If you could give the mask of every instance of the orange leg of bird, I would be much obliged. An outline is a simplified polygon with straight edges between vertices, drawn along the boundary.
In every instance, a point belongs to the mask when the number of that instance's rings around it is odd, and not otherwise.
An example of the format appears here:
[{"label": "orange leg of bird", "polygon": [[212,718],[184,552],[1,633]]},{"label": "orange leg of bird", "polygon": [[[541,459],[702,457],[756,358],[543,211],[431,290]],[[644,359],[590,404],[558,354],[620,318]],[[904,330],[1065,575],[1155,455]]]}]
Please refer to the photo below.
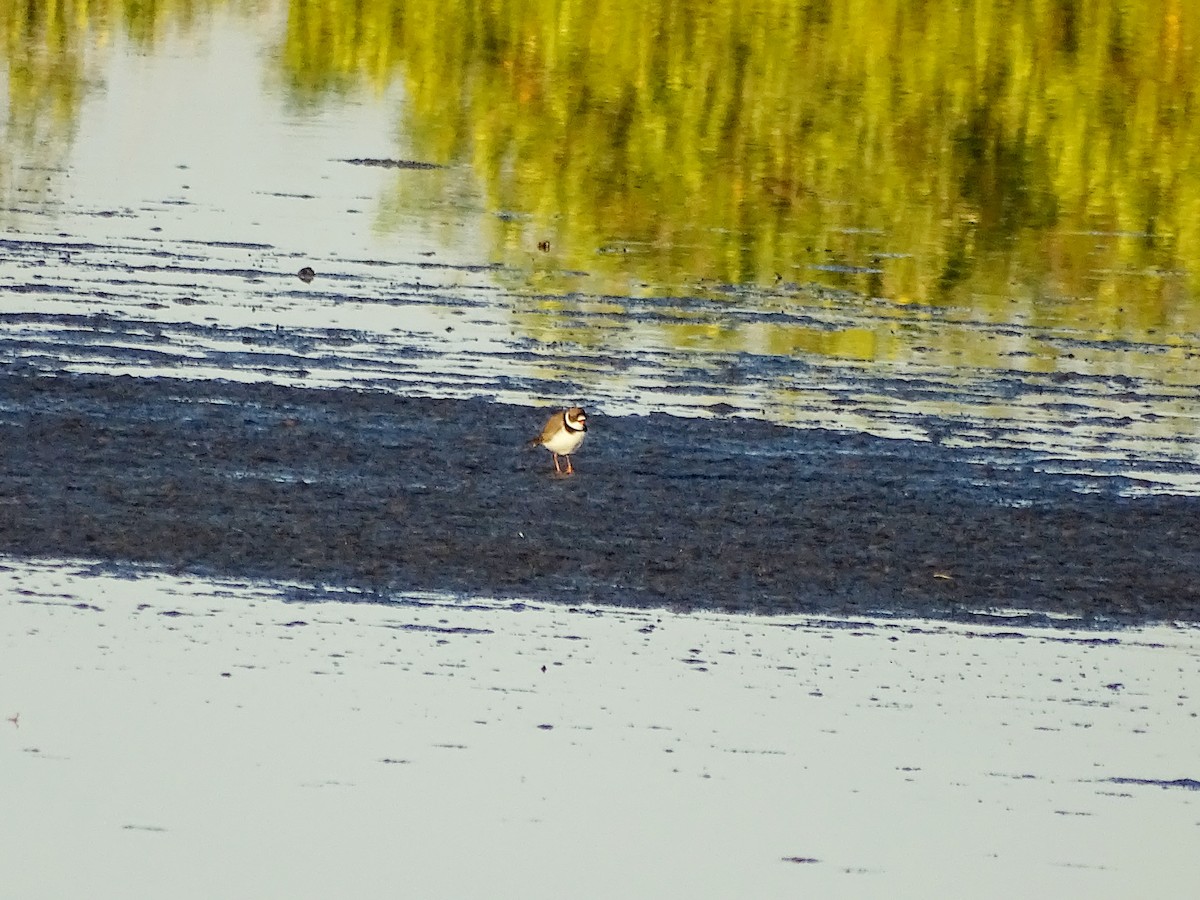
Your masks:
[{"label": "orange leg of bird", "polygon": [[559,457],[557,453],[552,452],[556,473],[561,474],[561,469],[559,463]]},{"label": "orange leg of bird", "polygon": [[570,475],[574,474],[572,463],[570,455],[566,456],[567,463],[567,467],[566,474]]}]

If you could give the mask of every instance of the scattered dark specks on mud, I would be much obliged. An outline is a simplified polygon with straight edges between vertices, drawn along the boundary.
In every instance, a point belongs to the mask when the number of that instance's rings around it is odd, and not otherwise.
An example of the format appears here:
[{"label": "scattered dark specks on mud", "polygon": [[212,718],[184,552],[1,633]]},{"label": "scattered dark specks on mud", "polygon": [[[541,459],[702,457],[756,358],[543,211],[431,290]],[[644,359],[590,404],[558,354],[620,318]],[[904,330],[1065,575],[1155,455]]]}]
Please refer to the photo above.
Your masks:
[{"label": "scattered dark specks on mud", "polygon": [[1112,478],[1095,478],[1080,491],[1081,476],[1042,472],[1014,451],[1003,465],[939,445],[780,427],[741,418],[597,417],[573,478],[555,479],[546,455],[521,450],[545,411],[478,400],[425,399],[348,389],[299,389],[273,385],[84,375],[35,375],[11,369],[0,375],[0,553],[149,563],[204,573],[358,587],[365,600],[420,590],[577,603],[843,615],[875,612],[969,620],[998,608],[1071,615],[1102,623],[1200,619],[1200,500],[1193,497],[1121,497]]}]

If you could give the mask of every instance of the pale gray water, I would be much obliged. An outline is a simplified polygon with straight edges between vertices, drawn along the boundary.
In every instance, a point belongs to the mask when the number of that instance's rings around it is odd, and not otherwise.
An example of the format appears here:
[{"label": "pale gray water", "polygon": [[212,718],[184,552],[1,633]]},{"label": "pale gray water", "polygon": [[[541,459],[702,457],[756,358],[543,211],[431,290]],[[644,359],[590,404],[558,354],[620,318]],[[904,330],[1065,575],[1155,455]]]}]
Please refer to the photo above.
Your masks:
[{"label": "pale gray water", "polygon": [[0,818],[5,892],[20,897],[324,897],[347,890],[356,896],[489,897],[732,897],[855,896],[1187,896],[1200,878],[1194,849],[1200,824],[1197,698],[1200,642],[1196,629],[1165,626],[1108,632],[944,625],[912,621],[703,615],[408,596],[391,605],[306,601],[296,587],[172,577],[147,571],[113,575],[69,562],[33,565],[8,559],[0,574],[0,785],[9,813]]}]

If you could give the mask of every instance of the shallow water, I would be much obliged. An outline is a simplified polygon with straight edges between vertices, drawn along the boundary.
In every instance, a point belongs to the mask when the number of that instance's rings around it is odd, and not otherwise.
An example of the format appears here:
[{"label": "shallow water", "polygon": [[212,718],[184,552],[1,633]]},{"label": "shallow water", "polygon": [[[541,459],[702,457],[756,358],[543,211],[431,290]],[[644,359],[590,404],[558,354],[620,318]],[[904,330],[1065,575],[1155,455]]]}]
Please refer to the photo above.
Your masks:
[{"label": "shallow water", "polygon": [[[322,56],[342,25],[305,3],[163,7],[150,27],[138,17],[71,27],[66,60],[78,63],[74,93],[53,119],[35,115],[53,97],[21,83],[16,60],[43,49],[36,36],[9,46],[10,126],[3,145],[5,238],[0,245],[0,358],[41,369],[255,379],[527,403],[578,400],[617,414],[658,410],[695,415],[733,414],[983,448],[1030,447],[1077,461],[1147,462],[1147,490],[1197,491],[1195,436],[1200,418],[1200,318],[1185,231],[1168,242],[1095,212],[1038,225],[1042,199],[1014,212],[1012,241],[949,249],[961,232],[941,226],[918,237],[900,224],[926,214],[916,193],[875,208],[877,183],[840,175],[779,219],[780,236],[766,253],[753,192],[722,219],[697,197],[700,219],[672,222],[668,210],[638,205],[619,217],[597,199],[603,185],[565,190],[553,201],[547,185],[574,172],[575,157],[537,175],[530,142],[513,137],[514,173],[478,154],[500,138],[479,124],[472,144],[467,123],[517,118],[542,128],[547,110],[465,92],[456,118],[430,107],[434,84],[452,107],[460,59],[425,60],[402,27],[377,71]],[[961,256],[975,273],[938,292],[935,261]],[[737,148],[720,144],[713,179],[738,165]],[[753,266],[720,264],[736,256],[725,242],[745,239]],[[664,186],[653,188],[603,187],[645,202]],[[19,124],[40,121],[52,137],[33,142]],[[605,132],[596,123],[579,140],[600,142]],[[1093,185],[1097,197],[1120,192],[1109,182]],[[366,4],[361,16],[381,15],[387,4]],[[1192,194],[1181,169],[1178,202]],[[309,284],[295,276],[306,265],[317,273]],[[413,160],[438,167],[379,165]]]},{"label": "shallow water", "polygon": [[[1008,5],[818,3],[595,5],[247,0],[101,3],[0,5],[5,116],[0,146],[0,363],[7,373],[86,372],[363,388],[404,395],[505,400],[516,407],[576,400],[606,412],[749,417],[947,444],[1026,503],[1044,471],[1111,473],[1120,493],[1199,493],[1200,325],[1195,115],[1197,16],[1178,2]],[[1194,627],[1035,630],[1025,610],[989,627],[891,619],[724,616],[400,593],[342,591],[8,558],[0,568],[0,769],[5,890],[23,896],[258,896],[394,895],[400,883],[427,897],[613,895],[735,896],[752,882],[759,896],[1132,895],[1187,894],[1196,882],[1198,646]],[[619,421],[593,435],[595,471],[623,484]],[[948,572],[936,551],[917,555],[936,597],[977,572],[979,556]],[[71,424],[84,467],[106,440],[103,408]],[[100,485],[113,507],[174,484],[169,472],[122,490]],[[248,462],[246,476],[306,486],[309,468],[275,472],[269,459]],[[827,471],[899,465],[875,445]],[[995,618],[1012,598],[989,596],[977,613]],[[861,550],[921,545],[874,535]],[[1170,560],[1186,578],[1193,553],[1184,545]],[[10,512],[42,496],[18,484]]]},{"label": "shallow water", "polygon": [[20,896],[324,896],[349,889],[360,896],[393,896],[397,882],[427,897],[498,896],[614,896],[630,889],[671,896],[725,897],[754,884],[756,896],[1039,895],[1121,897],[1146,891],[1185,896],[1200,875],[1194,852],[1198,819],[1196,678],[1200,675],[1200,641],[1194,626],[1074,631],[851,618],[733,616],[458,599],[428,594],[360,604],[355,593],[100,568],[67,560],[35,565],[8,558],[0,571],[0,787],[15,814],[0,817],[0,838],[16,863],[5,872],[6,890]]}]

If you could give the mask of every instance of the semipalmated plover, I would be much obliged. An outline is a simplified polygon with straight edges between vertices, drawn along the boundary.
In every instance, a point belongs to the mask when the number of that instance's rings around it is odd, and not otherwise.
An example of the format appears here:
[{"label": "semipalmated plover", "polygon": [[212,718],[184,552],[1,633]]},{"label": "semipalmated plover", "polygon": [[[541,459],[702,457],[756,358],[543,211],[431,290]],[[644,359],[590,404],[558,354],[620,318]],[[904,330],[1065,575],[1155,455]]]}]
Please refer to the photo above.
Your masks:
[{"label": "semipalmated plover", "polygon": [[549,418],[540,435],[529,441],[529,447],[543,446],[552,453],[557,474],[563,474],[559,461],[560,454],[566,458],[566,475],[572,475],[574,470],[569,456],[578,449],[585,439],[587,430],[586,413],[581,407],[573,407],[556,413]]}]

